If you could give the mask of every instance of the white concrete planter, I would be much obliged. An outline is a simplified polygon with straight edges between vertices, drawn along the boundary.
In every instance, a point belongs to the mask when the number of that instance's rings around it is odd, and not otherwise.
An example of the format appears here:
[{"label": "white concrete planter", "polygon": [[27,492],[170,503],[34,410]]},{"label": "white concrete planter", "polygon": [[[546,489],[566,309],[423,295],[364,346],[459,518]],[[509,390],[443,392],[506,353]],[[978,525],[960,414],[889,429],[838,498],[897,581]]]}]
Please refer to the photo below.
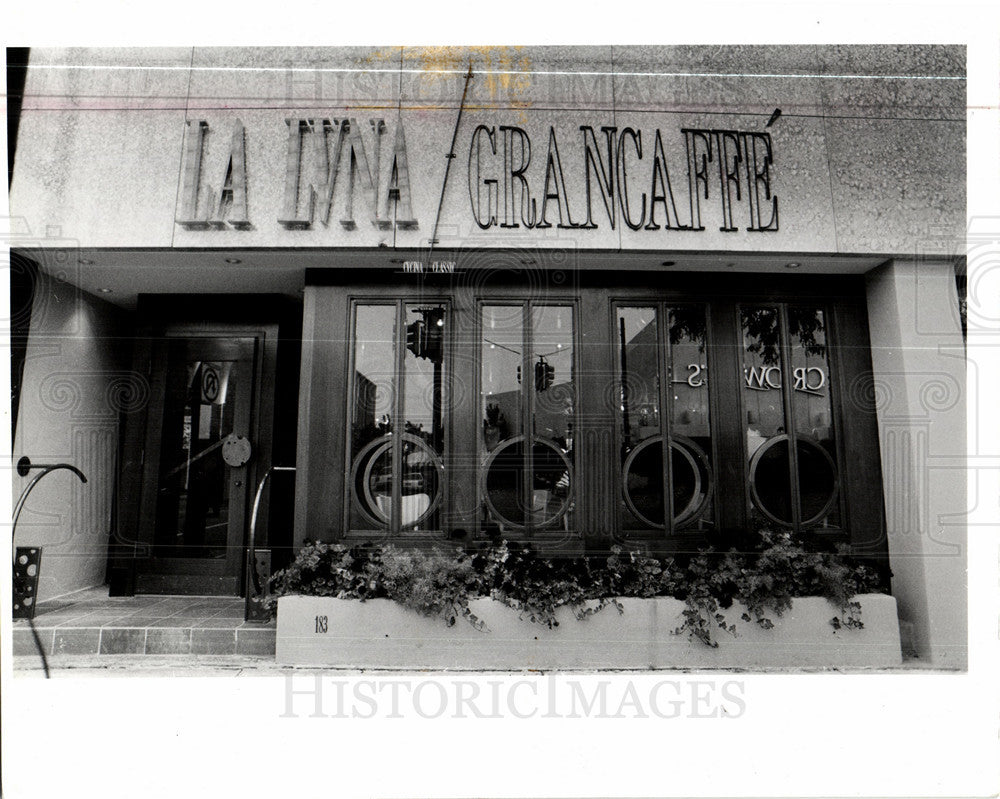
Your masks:
[{"label": "white concrete planter", "polygon": [[559,611],[560,625],[552,629],[520,618],[517,612],[488,598],[471,602],[472,612],[485,621],[490,631],[482,633],[460,618],[450,629],[441,619],[427,618],[389,600],[360,601],[308,596],[283,596],[278,603],[276,659],[278,664],[414,670],[532,670],[706,668],[880,668],[901,665],[901,652],[895,599],[887,595],[871,594],[855,597],[861,604],[864,629],[833,629],[829,620],[841,613],[825,599],[813,597],[794,600],[792,609],[780,617],[772,616],[775,626],[771,631],[741,620],[744,609],[737,604],[725,612],[728,622],[736,625],[736,637],[716,629],[717,649],[673,632],[683,621],[684,603],[672,598],[622,599],[623,615],[611,606],[588,618],[579,621],[566,607]]}]

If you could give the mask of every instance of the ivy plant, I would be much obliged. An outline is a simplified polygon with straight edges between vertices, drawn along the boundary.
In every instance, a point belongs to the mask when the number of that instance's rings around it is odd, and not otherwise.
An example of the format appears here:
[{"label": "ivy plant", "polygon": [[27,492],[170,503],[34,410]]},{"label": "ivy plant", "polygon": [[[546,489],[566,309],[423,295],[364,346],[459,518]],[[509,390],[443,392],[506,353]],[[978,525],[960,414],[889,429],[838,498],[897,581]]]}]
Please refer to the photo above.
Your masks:
[{"label": "ivy plant", "polygon": [[832,552],[810,551],[786,532],[764,531],[748,549],[722,552],[708,549],[683,558],[656,558],[615,545],[607,555],[566,558],[544,557],[527,544],[501,541],[477,550],[405,549],[386,544],[347,545],[308,541],[292,563],[272,577],[269,604],[273,605],[281,595],[302,594],[360,600],[389,598],[423,615],[442,619],[449,626],[463,619],[481,631],[487,628],[469,607],[473,599],[487,596],[516,610],[523,619],[552,628],[558,626],[557,610],[569,607],[580,620],[612,605],[623,613],[619,598],[666,596],[685,601],[681,624],[673,632],[687,635],[709,646],[718,646],[717,631],[736,636],[736,625],[723,613],[737,601],[746,608],[741,620],[770,630],[774,620],[790,608],[795,597],[824,596],[839,612],[829,621],[835,630],[864,627],[855,595],[881,590],[874,570],[854,561],[845,547]]}]

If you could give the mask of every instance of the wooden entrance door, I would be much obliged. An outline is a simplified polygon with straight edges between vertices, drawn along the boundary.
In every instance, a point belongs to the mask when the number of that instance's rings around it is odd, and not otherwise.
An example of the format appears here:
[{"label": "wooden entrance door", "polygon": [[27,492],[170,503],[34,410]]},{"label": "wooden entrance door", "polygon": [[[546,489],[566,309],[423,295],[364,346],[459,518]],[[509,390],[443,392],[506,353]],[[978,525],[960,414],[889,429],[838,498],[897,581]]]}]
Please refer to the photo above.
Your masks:
[{"label": "wooden entrance door", "polygon": [[146,425],[139,539],[146,556],[138,564],[136,590],[141,593],[239,595],[241,588],[241,576],[254,448],[253,422],[258,342],[253,336],[225,335],[163,337],[154,344],[151,361],[151,403]]}]

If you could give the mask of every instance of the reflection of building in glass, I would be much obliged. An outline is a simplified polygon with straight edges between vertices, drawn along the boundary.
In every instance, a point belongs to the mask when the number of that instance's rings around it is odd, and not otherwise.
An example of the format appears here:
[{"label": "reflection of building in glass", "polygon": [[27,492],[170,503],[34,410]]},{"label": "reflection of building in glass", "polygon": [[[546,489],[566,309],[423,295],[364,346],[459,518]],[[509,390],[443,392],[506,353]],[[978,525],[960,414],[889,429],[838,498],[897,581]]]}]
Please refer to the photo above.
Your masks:
[{"label": "reflection of building in glass", "polygon": [[376,386],[374,382],[359,372],[355,372],[354,383],[354,424],[356,428],[362,429],[375,426],[376,410],[375,398]]}]

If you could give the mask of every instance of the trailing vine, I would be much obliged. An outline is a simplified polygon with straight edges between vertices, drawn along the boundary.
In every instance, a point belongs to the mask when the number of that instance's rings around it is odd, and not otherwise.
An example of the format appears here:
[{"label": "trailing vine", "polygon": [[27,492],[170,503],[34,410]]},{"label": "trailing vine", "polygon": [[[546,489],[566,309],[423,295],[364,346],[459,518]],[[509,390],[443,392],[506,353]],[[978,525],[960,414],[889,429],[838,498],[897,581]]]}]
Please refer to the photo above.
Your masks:
[{"label": "trailing vine", "polygon": [[712,632],[718,627],[735,636],[735,625],[727,624],[721,610],[730,608],[735,600],[747,608],[741,615],[741,620],[767,630],[774,627],[773,617],[778,617],[791,608],[795,597],[818,596],[827,599],[839,612],[829,620],[835,632],[844,628],[863,629],[860,604],[852,598],[859,594],[881,592],[877,574],[865,565],[854,561],[846,547],[841,545],[833,552],[811,551],[793,539],[790,532],[760,532],[758,544],[752,551],[744,552],[733,550],[723,553],[706,550],[690,560],[681,582],[686,585],[684,623],[674,631],[678,634],[686,632],[710,646],[718,646]]},{"label": "trailing vine", "polygon": [[658,558],[614,546],[608,555],[567,558],[545,558],[527,544],[503,541],[480,550],[424,550],[372,544],[353,545],[307,542],[290,565],[272,577],[269,603],[273,606],[281,595],[300,594],[362,600],[387,597],[427,617],[441,618],[449,627],[462,619],[483,632],[486,624],[469,609],[471,600],[487,596],[516,610],[523,619],[552,628],[558,626],[557,610],[566,606],[581,621],[611,605],[624,612],[618,598],[666,596],[683,600],[682,622],[674,631],[716,648],[719,632],[735,636],[738,629],[724,614],[736,601],[743,606],[742,621],[770,630],[796,597],[823,596],[838,610],[829,622],[835,630],[864,628],[856,595],[881,591],[875,571],[854,561],[844,546],[833,552],[810,551],[785,532],[762,531],[750,550],[720,552],[708,549],[682,559]]},{"label": "trailing vine", "polygon": [[281,595],[300,594],[362,600],[380,598],[391,599],[425,616],[442,618],[450,627],[461,617],[478,629],[485,629],[485,624],[470,611],[469,600],[479,595],[480,577],[473,568],[471,558],[459,549],[449,553],[412,551],[389,545],[362,544],[353,546],[307,541],[292,563],[271,578],[271,593],[266,601],[272,608]]}]

